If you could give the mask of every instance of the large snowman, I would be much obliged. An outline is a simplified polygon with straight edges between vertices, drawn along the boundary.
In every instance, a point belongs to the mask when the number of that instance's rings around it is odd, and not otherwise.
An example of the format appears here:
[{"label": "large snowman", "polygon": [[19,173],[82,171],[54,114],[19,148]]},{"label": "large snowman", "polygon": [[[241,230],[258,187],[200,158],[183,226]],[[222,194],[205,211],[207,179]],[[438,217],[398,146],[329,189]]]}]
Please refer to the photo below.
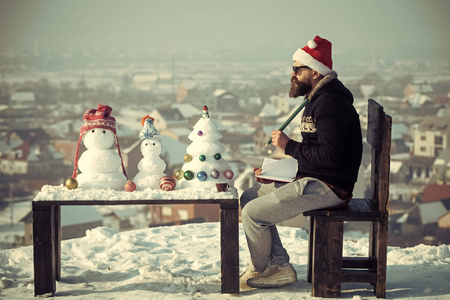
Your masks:
[{"label": "large snowman", "polygon": [[[73,176],[78,182],[78,186],[82,188],[110,188],[118,190],[123,189],[127,181],[126,172],[122,160],[118,139],[116,134],[115,119],[111,115],[112,108],[106,105],[99,104],[97,109],[93,109],[86,111],[83,117],[85,123],[80,130],[80,137],[77,146]],[[79,145],[82,140],[87,149],[78,161]],[[115,142],[117,146],[118,153],[111,148]],[[77,174],[77,169],[81,170],[81,174]]]},{"label": "large snowman", "polygon": [[137,189],[146,189],[144,188],[172,190],[174,187],[175,181],[174,179],[171,187],[171,185],[169,176],[165,175],[164,172],[166,165],[164,161],[160,157],[162,149],[161,142],[159,139],[160,135],[159,131],[154,126],[154,119],[149,116],[144,116],[141,121],[143,128],[140,133],[139,138],[142,140],[140,149],[143,157],[138,164],[138,172],[133,181],[135,182]]}]

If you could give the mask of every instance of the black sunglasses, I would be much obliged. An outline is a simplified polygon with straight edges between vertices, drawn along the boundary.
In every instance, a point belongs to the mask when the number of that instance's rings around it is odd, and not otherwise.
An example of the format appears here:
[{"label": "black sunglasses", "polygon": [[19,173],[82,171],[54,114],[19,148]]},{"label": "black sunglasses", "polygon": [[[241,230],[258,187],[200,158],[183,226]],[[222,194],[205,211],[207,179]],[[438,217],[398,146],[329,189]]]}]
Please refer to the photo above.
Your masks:
[{"label": "black sunglasses", "polygon": [[306,66],[293,66],[293,71],[296,75],[300,69],[305,68],[310,69],[310,67]]}]

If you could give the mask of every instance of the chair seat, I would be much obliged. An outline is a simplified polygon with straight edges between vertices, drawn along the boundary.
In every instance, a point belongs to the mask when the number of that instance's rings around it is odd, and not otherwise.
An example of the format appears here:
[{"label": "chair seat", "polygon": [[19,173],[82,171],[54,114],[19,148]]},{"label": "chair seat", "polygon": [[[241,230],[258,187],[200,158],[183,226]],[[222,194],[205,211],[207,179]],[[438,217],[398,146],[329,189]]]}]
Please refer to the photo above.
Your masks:
[{"label": "chair seat", "polygon": [[374,204],[370,199],[359,199],[357,198],[350,201],[349,205],[343,208],[335,209],[330,208],[308,211],[303,213],[304,216],[325,217],[330,221],[374,221],[380,218],[380,213]]}]

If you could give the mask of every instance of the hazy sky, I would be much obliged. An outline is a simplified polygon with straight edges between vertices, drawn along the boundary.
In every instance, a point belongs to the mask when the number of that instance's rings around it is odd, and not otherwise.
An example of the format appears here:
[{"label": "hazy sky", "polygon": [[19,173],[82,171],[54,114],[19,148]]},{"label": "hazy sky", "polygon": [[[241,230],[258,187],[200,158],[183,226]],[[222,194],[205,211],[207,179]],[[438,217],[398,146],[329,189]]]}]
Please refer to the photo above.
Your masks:
[{"label": "hazy sky", "polygon": [[32,48],[37,40],[42,47],[47,45],[64,49],[92,47],[102,47],[150,49],[155,47],[161,49],[202,49],[215,50],[235,48],[255,49],[256,57],[260,48],[271,47],[296,48],[305,46],[316,34],[331,40],[335,51],[368,46],[379,52],[392,47],[399,49],[406,47],[423,49],[425,59],[431,54],[449,55],[450,49],[449,19],[450,0],[339,0],[287,0],[158,0],[128,1],[86,0],[0,0],[0,50]]}]

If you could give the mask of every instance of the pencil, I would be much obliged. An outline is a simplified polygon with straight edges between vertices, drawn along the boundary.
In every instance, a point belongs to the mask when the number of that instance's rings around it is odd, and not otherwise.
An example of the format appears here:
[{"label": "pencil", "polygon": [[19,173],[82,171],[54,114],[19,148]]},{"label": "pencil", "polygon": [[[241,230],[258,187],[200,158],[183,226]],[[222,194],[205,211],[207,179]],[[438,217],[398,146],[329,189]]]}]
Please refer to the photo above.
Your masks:
[{"label": "pencil", "polygon": [[[300,104],[299,106],[289,117],[280,127],[278,130],[283,131],[287,126],[296,116],[301,110],[305,107],[309,100],[305,97],[305,101]],[[272,138],[270,138],[265,145],[265,147],[266,147],[272,143]]]}]

